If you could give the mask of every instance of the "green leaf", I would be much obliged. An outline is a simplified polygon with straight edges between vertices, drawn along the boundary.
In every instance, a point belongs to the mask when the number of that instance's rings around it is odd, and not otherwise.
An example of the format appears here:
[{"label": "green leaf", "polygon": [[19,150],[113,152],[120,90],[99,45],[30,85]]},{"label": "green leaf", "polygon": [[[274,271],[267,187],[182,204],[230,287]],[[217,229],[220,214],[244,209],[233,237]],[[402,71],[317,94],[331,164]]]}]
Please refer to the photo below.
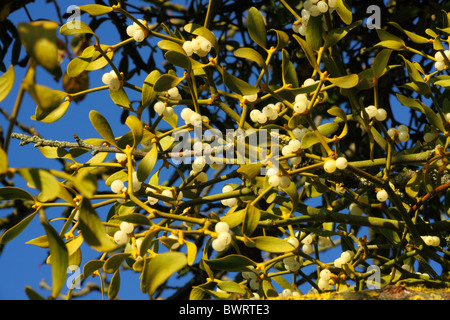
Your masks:
[{"label": "green leaf", "polygon": [[79,226],[82,233],[83,237],[88,245],[94,249],[100,252],[108,252],[113,250],[117,248],[116,244],[115,244],[107,234],[104,226],[102,222],[93,208],[89,200],[85,198],[83,198],[80,205]]},{"label": "green leaf", "polygon": [[392,22],[387,22],[391,25],[395,27],[407,35],[414,43],[421,44],[425,44],[429,43],[429,39],[411,32],[404,29],[397,23],[390,21]]},{"label": "green leaf", "polygon": [[282,253],[289,252],[295,249],[291,244],[286,241],[282,239],[271,236],[261,236],[259,237],[255,237],[250,240],[254,241],[256,248],[260,249],[260,250],[269,252],[274,253]]},{"label": "green leaf", "polygon": [[79,9],[86,12],[92,16],[100,16],[109,13],[113,11],[113,8],[107,6],[95,4],[87,4],[89,5],[85,5],[79,6]]},{"label": "green leaf", "polygon": [[255,7],[251,7],[248,11],[247,16],[247,27],[250,38],[262,48],[266,48],[267,37],[267,33],[263,17],[259,11]]},{"label": "green leaf", "polygon": [[322,48],[323,43],[322,32],[323,34],[322,20],[322,16],[320,15],[316,17],[311,16],[307,24],[306,31],[306,35],[305,37],[306,41],[310,46],[312,50],[316,51],[320,49],[321,46]]},{"label": "green leaf", "polygon": [[154,90],[158,92],[163,92],[177,86],[183,79],[173,75],[169,74],[162,74],[156,81],[154,85]]},{"label": "green leaf", "polygon": [[250,180],[254,179],[257,175],[259,175],[263,166],[264,165],[260,162],[257,163],[241,165],[237,170],[237,172],[243,175],[248,179]]},{"label": "green leaf", "polygon": [[41,85],[32,83],[25,81],[24,84],[25,90],[30,94],[37,105],[36,109],[35,114],[32,118],[34,120],[40,121],[48,123],[53,122],[61,118],[65,113],[70,103],[69,101],[62,101],[67,95],[67,93],[59,90],[54,90],[46,86]]},{"label": "green leaf", "polygon": [[295,88],[299,87],[299,83],[296,70],[294,64],[290,61],[289,54],[286,50],[282,49],[282,67],[283,85],[290,84]]},{"label": "green leaf", "polygon": [[118,253],[111,256],[107,259],[106,260],[103,266],[103,270],[108,273],[112,273],[116,272],[125,260],[127,258],[132,254],[129,253]]},{"label": "green leaf", "polygon": [[126,110],[132,110],[131,105],[131,103],[126,92],[125,92],[124,88],[120,88],[119,90],[113,90],[109,89],[110,96],[113,102],[118,106]]},{"label": "green leaf", "polygon": [[261,286],[264,293],[267,298],[275,298],[279,296],[278,292],[276,290],[273,286],[270,280],[270,279],[265,277],[262,281]]},{"label": "green leaf", "polygon": [[20,234],[29,224],[33,219],[37,212],[37,211],[28,216],[12,227],[4,232],[0,237],[0,244],[2,244],[3,245],[12,240]]},{"label": "green leaf", "polygon": [[247,59],[256,63],[263,69],[267,72],[267,66],[264,59],[260,53],[252,48],[239,48],[233,52],[236,57]]},{"label": "green leaf", "polygon": [[225,70],[222,71],[223,80],[225,84],[231,91],[239,94],[243,96],[246,95],[251,95],[259,92],[259,89],[253,86],[241,79],[240,79],[229,73]]},{"label": "green leaf", "polygon": [[340,28],[336,28],[329,31],[325,39],[324,48],[325,49],[326,49],[333,46],[342,39],[353,29],[361,24],[361,21],[355,21],[350,25]]},{"label": "green leaf", "polygon": [[261,215],[261,213],[259,209],[254,206],[250,204],[246,207],[242,228],[242,233],[245,235],[250,236],[256,228],[260,219]]},{"label": "green leaf", "polygon": [[143,159],[139,162],[137,169],[137,177],[139,181],[145,181],[149,176],[154,168],[155,165],[157,161],[158,155],[158,149],[156,144],[152,144],[152,148],[147,153]]},{"label": "green leaf", "polygon": [[445,127],[443,123],[441,118],[429,107],[424,104],[420,101],[416,99],[406,97],[406,96],[400,94],[396,94],[396,96],[400,103],[407,107],[411,108],[424,114],[427,118],[430,123],[431,124],[443,132],[445,132]]},{"label": "green leaf", "polygon": [[277,38],[277,44],[275,48],[275,50],[279,50],[285,47],[289,42],[289,38],[288,34],[283,31],[274,29],[270,29],[269,32],[276,32]]},{"label": "green leaf", "polygon": [[416,174],[414,174],[406,184],[405,189],[406,195],[407,193],[410,197],[415,198],[417,197],[420,191],[422,183],[424,180],[423,170],[419,170]]},{"label": "green leaf", "polygon": [[46,300],[46,299],[35,291],[35,290],[28,286],[25,287],[25,292],[27,296],[30,300]]},{"label": "green leaf", "polygon": [[105,262],[104,260],[90,260],[84,265],[83,270],[83,277],[86,278],[90,276],[94,272],[102,268]]},{"label": "green leaf", "polygon": [[150,72],[144,81],[143,87],[142,90],[142,108],[146,108],[147,107],[154,101],[158,94],[157,91],[154,90],[154,86],[156,82],[160,76],[160,72],[157,70],[153,70],[155,71]]},{"label": "green leaf", "polygon": [[49,172],[45,170],[41,169],[31,168],[23,168],[16,171],[29,183],[30,187],[38,189],[41,192],[38,196],[39,201],[44,202],[54,200],[58,196],[60,187],[58,180]]},{"label": "green leaf", "polygon": [[[8,160],[6,152],[0,147],[0,177],[8,172]],[[3,179],[2,177],[1,179]]]},{"label": "green leaf", "polygon": [[144,258],[144,269],[142,273],[141,284],[141,289],[143,293],[147,293],[151,297],[158,287],[167,281],[172,274],[180,270],[185,267],[187,263],[187,259],[185,253],[175,252],[167,252],[161,253],[157,255],[152,258]]},{"label": "green leaf", "polygon": [[172,51],[168,51],[164,55],[168,62],[169,62],[174,65],[182,68],[188,71],[189,73],[192,68],[191,60],[190,59],[184,52]]},{"label": "green leaf", "polygon": [[197,255],[197,247],[194,243],[189,241],[186,241],[184,242],[187,248],[187,263],[190,267],[194,263]]},{"label": "green leaf", "polygon": [[114,135],[112,130],[108,122],[104,116],[97,111],[95,110],[91,110],[89,114],[89,117],[92,124],[98,133],[110,144],[114,146],[118,147],[116,143]]},{"label": "green leaf", "polygon": [[239,272],[248,271],[247,266],[252,266],[256,267],[257,264],[249,258],[242,255],[230,254],[225,257],[214,259],[204,259],[203,261],[211,268],[217,270],[224,270],[232,272]]},{"label": "green leaf", "polygon": [[58,41],[56,31],[58,24],[53,21],[34,21],[29,23],[19,23],[17,26],[17,30],[21,41],[29,56],[51,74],[57,78],[62,77],[62,71],[59,62]]},{"label": "green leaf", "polygon": [[392,50],[388,49],[382,49],[376,56],[374,60],[372,68],[373,68],[374,77],[379,78],[384,74],[386,67],[392,52]]},{"label": "green leaf", "polygon": [[317,63],[316,59],[312,50],[310,46],[305,40],[298,36],[299,35],[294,34],[293,37],[295,38],[302,48],[303,52],[304,50],[305,55],[308,60],[310,64],[316,71],[320,73],[321,72]]},{"label": "green leaf", "polygon": [[315,133],[310,131],[311,132],[307,132],[302,138],[302,148],[305,149],[309,148],[316,144],[320,143],[320,140]]},{"label": "green leaf", "polygon": [[77,21],[73,20],[69,22],[60,27],[60,34],[64,36],[69,36],[77,34],[84,34],[86,33],[91,34],[95,34],[92,30],[87,24],[82,21]]},{"label": "green leaf", "polygon": [[120,274],[119,270],[116,270],[116,271],[111,279],[110,286],[109,284],[108,291],[108,297],[110,300],[114,300],[117,296],[119,292],[120,286]]},{"label": "green leaf", "polygon": [[6,72],[1,76],[0,77],[0,102],[3,101],[10,92],[14,84],[15,77],[15,73],[13,65],[10,65],[10,66]]},{"label": "green leaf", "polygon": [[0,190],[0,201],[7,200],[15,200],[17,199],[30,200],[34,202],[34,199],[32,195],[26,191],[20,188],[16,187],[1,187]]},{"label": "green leaf", "polygon": [[131,114],[127,118],[125,122],[128,127],[130,128],[133,135],[134,142],[132,148],[135,148],[141,143],[143,135],[143,126],[140,120],[136,116]]},{"label": "green leaf", "polygon": [[49,244],[49,249],[51,257],[52,273],[52,297],[56,298],[59,294],[61,290],[64,286],[67,275],[67,269],[69,265],[69,257],[67,248],[57,232],[55,230],[48,222],[43,211],[40,211],[40,220],[45,230]]},{"label": "green leaf", "polygon": [[393,40],[384,40],[386,41],[382,41],[376,44],[375,47],[379,47],[379,46],[394,50],[399,51],[405,50],[406,48],[405,44],[402,42],[397,41]]},{"label": "green leaf", "polygon": [[244,294],[247,292],[246,287],[233,281],[222,281],[217,284],[217,285],[221,290],[232,293],[232,292]]},{"label": "green leaf", "polygon": [[351,9],[348,5],[344,0],[337,0],[336,2],[335,9],[341,19],[345,24],[350,25],[352,22],[352,14]]},{"label": "green leaf", "polygon": [[342,88],[348,89],[357,86],[358,82],[359,82],[359,78],[357,74],[351,74],[340,77],[334,78],[327,78],[327,80],[339,87]]}]

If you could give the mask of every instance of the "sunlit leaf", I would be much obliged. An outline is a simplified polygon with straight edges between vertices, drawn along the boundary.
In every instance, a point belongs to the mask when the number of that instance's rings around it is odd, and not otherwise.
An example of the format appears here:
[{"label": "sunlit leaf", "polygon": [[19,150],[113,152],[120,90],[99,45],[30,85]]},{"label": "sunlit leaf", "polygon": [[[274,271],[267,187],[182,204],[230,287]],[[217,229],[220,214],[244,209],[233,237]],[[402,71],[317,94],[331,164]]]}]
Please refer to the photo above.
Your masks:
[{"label": "sunlit leaf", "polygon": [[247,16],[247,26],[249,35],[253,41],[263,48],[266,48],[267,40],[267,33],[265,25],[264,20],[260,12],[255,7],[251,7],[248,11]]},{"label": "sunlit leaf", "polygon": [[254,241],[256,248],[261,249],[259,250],[275,253],[283,253],[292,251],[294,248],[291,244],[284,240],[276,237],[270,236],[259,236],[261,237],[256,237],[252,238],[252,241]]},{"label": "sunlit leaf", "polygon": [[248,236],[250,236],[256,228],[260,219],[261,215],[260,209],[259,209],[254,206],[250,204],[249,204],[246,209],[244,217],[244,219],[242,227],[242,233]]},{"label": "sunlit leaf", "polygon": [[58,180],[49,172],[47,170],[32,168],[22,168],[18,169],[18,173],[27,181],[30,187],[38,189],[40,193],[37,198],[42,202],[45,202],[53,200],[58,196],[60,187]]},{"label": "sunlit leaf", "polygon": [[67,275],[67,269],[69,265],[69,260],[68,251],[62,239],[52,226],[48,222],[45,217],[42,210],[40,213],[40,220],[45,230],[49,244],[49,248],[52,259],[51,263],[52,267],[52,297],[56,298],[64,286]]},{"label": "sunlit leaf", "polygon": [[32,213],[11,228],[5,231],[0,237],[0,244],[2,244],[3,245],[12,240],[20,234],[29,224],[37,213],[37,211],[33,213]]},{"label": "sunlit leaf", "polygon": [[113,11],[113,8],[107,6],[95,4],[87,4],[89,5],[85,5],[79,6],[79,9],[88,13],[89,15],[94,16],[100,16],[109,13]]},{"label": "sunlit leaf", "polygon": [[137,177],[139,181],[144,181],[148,178],[152,171],[157,161],[158,156],[158,152],[157,145],[153,143],[152,147],[145,156],[139,163],[137,169]]},{"label": "sunlit leaf", "polygon": [[337,0],[335,5],[335,9],[341,19],[345,24],[350,25],[352,22],[352,18],[353,20],[351,9],[345,1],[346,0]]},{"label": "sunlit leaf", "polygon": [[104,226],[102,222],[93,208],[89,200],[85,198],[83,198],[80,205],[79,227],[87,244],[94,249],[101,252],[106,252],[111,251],[117,248],[116,244],[112,240],[107,234]]},{"label": "sunlit leaf", "polygon": [[91,110],[89,114],[89,117],[92,124],[98,133],[110,144],[117,147],[117,146],[113,132],[108,122],[104,116],[97,111],[95,110]]},{"label": "sunlit leaf", "polygon": [[245,256],[241,255],[234,254],[230,254],[225,257],[213,259],[205,259],[203,260],[207,265],[213,269],[218,270],[224,270],[232,272],[239,272],[248,271],[247,266],[257,266],[256,262]]},{"label": "sunlit leaf", "polygon": [[72,20],[60,27],[60,34],[64,36],[69,36],[77,34],[84,34],[82,33],[95,34],[92,30],[85,22]]},{"label": "sunlit leaf", "polygon": [[10,66],[6,72],[0,76],[0,102],[3,101],[10,92],[14,84],[15,77],[15,73],[13,65],[10,65]]},{"label": "sunlit leaf", "polygon": [[185,254],[180,252],[172,251],[174,252],[167,252],[161,253],[151,258],[145,258],[144,265],[144,269],[142,273],[141,284],[141,289],[143,293],[147,293],[151,297],[158,287],[164,283],[169,279],[171,275],[185,267],[187,263],[187,259]]},{"label": "sunlit leaf", "polygon": [[58,79],[62,76],[62,71],[59,63],[58,42],[56,32],[58,25],[55,21],[33,21],[29,23],[20,23],[17,25],[17,29],[20,39],[28,54],[40,65]]}]

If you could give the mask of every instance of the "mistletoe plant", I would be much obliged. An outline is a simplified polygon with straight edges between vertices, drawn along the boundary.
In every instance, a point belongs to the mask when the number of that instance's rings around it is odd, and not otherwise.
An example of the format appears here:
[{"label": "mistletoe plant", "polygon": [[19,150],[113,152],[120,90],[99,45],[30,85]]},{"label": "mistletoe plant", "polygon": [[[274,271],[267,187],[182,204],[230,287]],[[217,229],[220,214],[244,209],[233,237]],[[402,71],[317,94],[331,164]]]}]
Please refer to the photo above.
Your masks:
[{"label": "mistletoe plant", "polygon": [[[97,275],[103,293],[113,300],[127,284],[119,280],[121,272],[139,273],[141,291],[153,299],[165,295],[168,279],[187,277],[171,297],[181,299],[257,299],[290,298],[312,292],[359,290],[407,282],[448,287],[448,193],[450,101],[445,90],[450,86],[448,39],[450,32],[450,15],[440,6],[432,18],[425,16],[416,18],[431,24],[413,32],[393,19],[378,29],[367,29],[361,16],[361,5],[353,11],[344,0],[263,1],[256,4],[210,1],[206,4],[193,0],[188,9],[169,2],[154,2],[147,8],[137,8],[125,2],[79,6],[83,19],[73,19],[62,25],[49,20],[17,24],[17,33],[28,57],[26,76],[22,79],[0,154],[0,200],[4,209],[22,208],[26,215],[2,233],[0,243],[6,245],[27,227],[33,219],[39,219],[46,233],[27,242],[50,251],[46,262],[52,266],[51,298],[76,298],[75,285]],[[98,134],[81,140],[82,132],[74,132],[75,141],[58,141],[14,132],[24,94],[31,95],[37,106],[31,120],[49,124],[65,122],[64,114],[88,95],[105,95],[100,105],[93,106],[84,125],[93,127]],[[15,167],[7,153],[13,139],[21,139],[21,145],[34,144],[45,158],[58,159],[63,168]],[[104,36],[95,30],[101,23],[114,25],[123,40],[113,45],[104,44]],[[0,78],[1,101],[13,87],[17,65],[11,66]],[[63,90],[53,89],[39,83],[39,67],[64,82]],[[120,109],[126,133],[118,136],[107,110]],[[82,243],[99,254],[97,260],[83,261]],[[71,286],[65,287],[69,270],[82,270]],[[410,117],[409,125],[395,119],[394,107]],[[88,79],[94,77],[99,71],[103,86],[89,87]],[[67,41],[74,52],[63,73],[62,58],[68,55]],[[385,14],[397,13],[402,4],[388,5]],[[60,208],[61,217],[49,219],[47,211]],[[27,189],[13,186],[17,178],[27,181]],[[29,286],[26,291],[31,298],[41,297]],[[141,58],[150,50],[151,54],[148,64]],[[164,63],[151,61],[160,53]],[[145,73],[145,80],[137,80],[140,73]],[[131,70],[128,57],[135,63]]]}]

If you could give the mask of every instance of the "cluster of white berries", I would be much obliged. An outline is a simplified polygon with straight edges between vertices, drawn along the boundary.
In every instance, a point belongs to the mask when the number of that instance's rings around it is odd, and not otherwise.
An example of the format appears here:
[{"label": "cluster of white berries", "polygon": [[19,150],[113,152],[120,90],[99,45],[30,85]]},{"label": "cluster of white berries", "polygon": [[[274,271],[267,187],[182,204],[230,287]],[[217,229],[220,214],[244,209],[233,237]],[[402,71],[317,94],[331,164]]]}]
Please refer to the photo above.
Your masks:
[{"label": "cluster of white berries", "polygon": [[246,280],[248,281],[249,287],[253,290],[258,290],[260,286],[259,276],[257,271],[256,270],[253,266],[246,267],[250,269],[250,271],[241,272],[242,277]]},{"label": "cluster of white berries", "polygon": [[336,5],[336,0],[326,0],[328,1],[320,0],[306,0],[303,4],[303,8],[301,12],[301,24],[293,24],[292,28],[294,32],[298,33],[305,37],[306,33],[306,27],[309,20],[311,16],[315,17],[327,12],[328,11],[333,12]]},{"label": "cluster of white berries", "polygon": [[285,288],[279,295],[279,297],[282,298],[295,297],[300,296],[300,293],[297,291],[292,291],[291,289]]},{"label": "cluster of white berries", "polygon": [[283,175],[280,171],[277,165],[272,164],[268,169],[267,168],[266,174],[268,177],[268,182],[270,186],[275,187],[286,188],[290,186],[291,180],[289,176],[287,175]]},{"label": "cluster of white berries", "polygon": [[[436,61],[434,65],[436,69],[436,70],[441,71],[445,69],[446,67],[446,63],[445,59],[446,56],[446,58],[450,60],[450,50],[444,50],[444,55],[443,55],[441,51],[436,52],[434,58],[435,56]],[[445,57],[444,56],[445,55]]]},{"label": "cluster of white berries", "polygon": [[437,236],[432,236],[426,235],[428,236],[421,236],[422,239],[426,245],[431,246],[439,246],[440,244],[440,238]]},{"label": "cluster of white berries", "polygon": [[339,268],[346,263],[350,262],[353,258],[354,256],[354,252],[350,250],[345,250],[347,251],[342,252],[339,258],[335,259],[334,262],[334,266],[338,268]]},{"label": "cluster of white berries", "polygon": [[[110,186],[112,192],[118,194],[120,194],[126,191],[127,191],[127,187],[125,185],[124,181],[117,179],[112,182]],[[137,173],[133,171],[132,176],[132,181],[133,191],[137,191],[141,189],[143,183],[139,181],[137,177]]]},{"label": "cluster of white berries", "polygon": [[329,159],[324,162],[324,170],[328,173],[332,173],[336,171],[336,169],[343,170],[344,170],[347,168],[348,164],[348,162],[346,158],[344,157],[339,157],[335,160],[336,159]]},{"label": "cluster of white berries", "polygon": [[122,222],[121,222],[120,226],[120,230],[119,230],[115,232],[113,237],[116,244],[120,245],[124,245],[128,243],[130,239],[130,234],[134,232],[134,227],[133,223],[125,222],[126,221]]},{"label": "cluster of white berries", "polygon": [[[221,202],[224,206],[231,207],[233,207],[237,205],[238,203],[238,199],[236,198],[229,198],[225,199],[222,199]],[[222,193],[227,193],[232,191],[235,189],[230,185],[225,185],[222,189]]]},{"label": "cluster of white berries", "polygon": [[296,94],[295,101],[293,107],[293,108],[296,113],[303,114],[306,110],[310,102],[310,101],[308,98],[307,94],[298,94],[297,96]]},{"label": "cluster of white berries", "polygon": [[181,117],[185,122],[185,124],[195,125],[196,122],[200,122],[204,120],[208,120],[209,119],[205,116],[203,116],[189,108],[185,108],[181,111],[180,115]]},{"label": "cluster of white berries", "polygon": [[[284,146],[283,147],[281,151],[283,156],[287,156],[298,153],[301,149],[301,144],[300,140],[296,139],[291,139],[288,144]],[[295,163],[292,164],[298,164],[301,160],[301,156],[300,159],[291,160]]]},{"label": "cluster of white berries", "polygon": [[[308,234],[305,237],[303,231],[300,235],[300,237],[304,237],[301,241],[302,246],[301,248],[303,252],[303,253],[308,254],[308,255],[313,253],[314,252],[314,248],[312,244],[314,240],[313,234]],[[324,248],[329,247],[331,243],[329,238],[328,237],[318,236],[318,238],[317,243],[319,247],[323,247]],[[298,236],[298,232],[297,231],[296,236],[297,237]]]},{"label": "cluster of white berries", "polygon": [[330,270],[328,269],[322,269],[319,274],[319,277],[317,285],[320,290],[326,290],[330,289],[330,286],[329,281],[331,278],[332,274]]},{"label": "cluster of white berries", "polygon": [[[154,109],[157,114],[161,116],[162,115],[165,117],[170,117],[174,114],[174,110],[173,107],[169,106],[164,102],[160,101],[157,101],[154,105]],[[179,100],[181,99],[181,95],[177,87],[170,88],[167,92],[169,98],[175,100]],[[165,93],[162,92],[158,94],[164,95]]]},{"label": "cluster of white berries", "polygon": [[195,53],[196,54],[200,57],[205,57],[210,51],[212,47],[212,45],[210,41],[205,38],[201,36],[197,36],[197,37],[190,41],[185,41],[182,46],[187,55],[190,56]]},{"label": "cluster of white berries", "polygon": [[[370,119],[374,118],[378,121],[382,121],[386,120],[387,116],[387,113],[385,109],[383,108],[377,108],[377,107],[373,105],[369,105],[368,107],[365,107],[365,111]],[[361,112],[361,117],[363,117],[363,112]]]},{"label": "cluster of white berries", "polygon": [[120,82],[119,77],[117,74],[114,70],[110,70],[112,71],[103,74],[102,78],[102,82],[106,85],[108,85],[110,89],[115,91],[120,89],[122,85],[121,84],[121,80]]},{"label": "cluster of white berries", "polygon": [[[128,36],[132,37],[137,42],[142,42],[146,37],[148,32],[146,31],[148,30],[143,29],[135,22],[133,22],[133,24],[128,26],[126,30]],[[146,22],[144,20],[138,19],[143,25],[146,25]]]},{"label": "cluster of white berries", "polygon": [[401,124],[403,125],[400,125],[396,128],[392,128],[388,129],[387,133],[392,139],[396,140],[397,137],[399,141],[404,142],[408,141],[410,138],[409,130],[408,126]]},{"label": "cluster of white berries", "polygon": [[263,107],[262,111],[258,109],[255,109],[250,112],[250,118],[253,122],[261,124],[265,124],[266,122],[276,120],[278,117],[279,112],[284,108],[284,104],[281,102],[279,102],[275,104],[269,104],[264,107]]},{"label": "cluster of white berries", "polygon": [[211,244],[213,249],[219,252],[223,251],[228,247],[232,240],[232,237],[228,223],[221,221],[222,222],[218,222],[215,226],[215,230],[218,235],[217,236],[212,242]]}]

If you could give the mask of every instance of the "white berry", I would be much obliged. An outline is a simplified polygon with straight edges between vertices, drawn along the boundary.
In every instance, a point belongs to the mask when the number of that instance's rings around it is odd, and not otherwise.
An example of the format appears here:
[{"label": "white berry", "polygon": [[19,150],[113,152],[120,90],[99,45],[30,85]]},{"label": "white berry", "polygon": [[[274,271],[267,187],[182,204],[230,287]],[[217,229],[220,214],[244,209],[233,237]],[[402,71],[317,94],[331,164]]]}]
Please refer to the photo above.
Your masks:
[{"label": "white berry", "polygon": [[348,164],[348,162],[346,158],[344,157],[340,157],[336,159],[336,168],[340,170],[343,170],[347,168]]},{"label": "white berry", "polygon": [[111,183],[110,187],[112,192],[117,193],[117,194],[122,193],[122,191],[124,188],[124,182],[120,180],[115,180]]},{"label": "white berry", "polygon": [[336,168],[336,161],[334,159],[330,159],[326,161],[325,161],[324,165],[324,169],[327,173],[331,173],[335,172]]},{"label": "white berry", "polygon": [[128,223],[130,222],[123,221],[120,225],[120,230],[128,234],[132,233],[134,229],[134,227],[133,223]]},{"label": "white berry", "polygon": [[129,239],[128,234],[121,230],[119,230],[114,233],[114,241],[119,245],[123,245],[128,243]]},{"label": "white berry", "polygon": [[383,190],[379,190],[376,195],[378,201],[383,202],[387,200],[388,198],[388,192],[387,194],[386,190],[382,189]]},{"label": "white berry", "polygon": [[228,223],[227,223],[223,221],[219,222],[215,225],[215,231],[218,233],[224,232],[228,232],[230,228],[229,227]]}]

